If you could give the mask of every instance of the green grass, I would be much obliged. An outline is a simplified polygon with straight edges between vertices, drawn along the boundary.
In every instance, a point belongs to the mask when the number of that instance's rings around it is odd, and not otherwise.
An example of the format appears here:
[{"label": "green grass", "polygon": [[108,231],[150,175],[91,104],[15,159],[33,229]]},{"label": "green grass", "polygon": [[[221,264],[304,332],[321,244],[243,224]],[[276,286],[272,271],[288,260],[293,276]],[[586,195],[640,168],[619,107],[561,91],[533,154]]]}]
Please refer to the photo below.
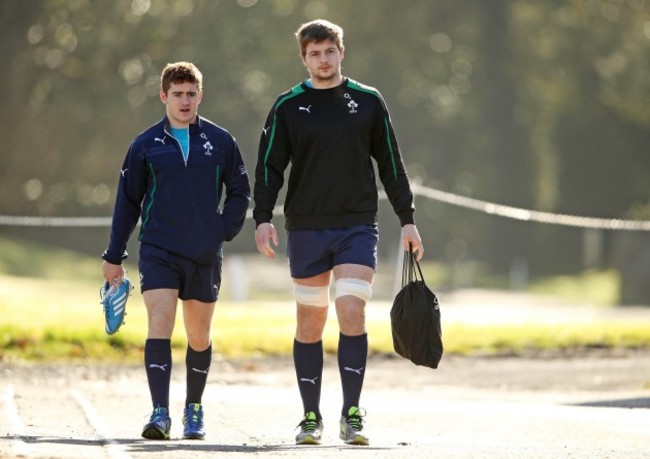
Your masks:
[{"label": "green grass", "polygon": [[[0,315],[3,319],[0,325],[0,360],[47,360],[67,358],[101,359],[105,360],[120,359],[139,360],[146,335],[146,312],[140,293],[135,289],[128,303],[126,321],[118,333],[109,337],[103,330],[103,318],[97,287],[93,282],[34,279],[0,275]],[[231,358],[259,355],[290,355],[295,327],[294,305],[290,302],[258,302],[236,303],[219,301],[217,305],[213,322],[214,351]],[[374,338],[374,352],[389,352],[390,332],[387,313],[385,319],[369,320],[368,327]],[[179,310],[171,345],[178,354],[184,352],[185,342],[182,315]],[[338,338],[335,316],[327,324],[324,338],[326,351],[333,352]]]},{"label": "green grass", "polygon": [[586,303],[604,306],[609,306],[617,304],[619,300],[619,291],[620,277],[616,271],[612,270],[601,270],[603,271],[590,270],[576,276],[555,276],[545,279],[533,282],[530,288],[531,292],[535,293],[550,294],[569,301]]},{"label": "green grass", "polygon": [[[143,345],[146,338],[146,312],[137,287],[128,302],[126,323],[117,334],[108,337],[103,330],[103,318],[98,292],[101,280],[100,263],[97,258],[80,256],[64,250],[51,250],[0,238],[0,361],[29,360],[40,361],[70,359],[113,361],[141,361]],[[579,349],[604,348],[650,348],[650,323],[617,322],[558,325],[519,324],[515,325],[479,325],[445,324],[443,304],[443,336],[446,353],[468,355],[519,354],[541,352],[562,352]],[[213,323],[214,351],[228,358],[268,355],[290,355],[295,328],[294,305],[288,296],[274,301],[218,302]],[[617,280],[614,274],[592,272],[575,278],[561,277],[536,284],[532,289],[545,294],[554,293],[567,298],[585,299],[584,292],[593,290],[596,297],[610,301]],[[368,307],[368,324],[370,353],[393,353],[389,315],[390,303],[373,301]],[[338,337],[336,319],[333,308],[325,331],[324,344],[326,352],[335,353]],[[175,358],[182,358],[186,344],[180,310],[172,340]],[[136,268],[127,266],[133,274]]]},{"label": "green grass", "polygon": [[99,259],[80,255],[68,250],[44,247],[31,241],[25,242],[0,236],[0,273],[22,277],[50,280],[54,279],[67,280],[78,280],[95,281],[101,274]]},{"label": "green grass", "polygon": [[646,329],[650,323],[612,323],[603,321],[586,324],[537,325],[533,324],[517,325],[490,325],[489,327],[477,326],[453,325],[446,330],[444,338],[446,349],[456,354],[467,355],[477,354],[486,355],[513,355],[557,353],[598,349],[638,349],[650,347],[650,332]]},{"label": "green grass", "polygon": [[[109,336],[104,333],[102,313],[96,286],[91,282],[21,278],[0,274],[0,315],[3,319],[0,328],[0,361],[27,360],[86,359],[109,361],[140,361],[146,335],[146,312],[139,292],[135,290],[128,304],[126,323],[116,335]],[[465,325],[453,323],[446,327],[443,319],[445,353],[467,355],[512,354],[592,348],[650,348],[650,323],[607,322],[570,325],[545,325],[529,324],[507,325]],[[228,358],[268,355],[290,355],[295,327],[294,306],[290,301],[274,302],[251,301],[246,303],[218,302],[213,323],[214,351]],[[389,314],[390,304],[373,302],[368,307],[368,328],[371,353],[392,353]],[[339,335],[336,320],[332,314],[325,329],[324,344],[326,352],[335,352]],[[182,358],[185,346],[182,316],[179,312],[172,342],[176,358]]]}]

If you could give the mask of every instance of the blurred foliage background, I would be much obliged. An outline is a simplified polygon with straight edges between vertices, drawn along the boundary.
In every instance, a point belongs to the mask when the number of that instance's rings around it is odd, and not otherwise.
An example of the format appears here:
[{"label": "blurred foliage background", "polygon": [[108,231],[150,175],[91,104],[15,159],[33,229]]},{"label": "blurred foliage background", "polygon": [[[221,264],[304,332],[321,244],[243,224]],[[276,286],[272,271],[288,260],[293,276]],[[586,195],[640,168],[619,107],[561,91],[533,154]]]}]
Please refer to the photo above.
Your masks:
[{"label": "blurred foliage background", "polygon": [[[192,60],[204,72],[204,97],[199,113],[228,129],[238,140],[249,168],[254,169],[261,126],[275,97],[305,77],[293,34],[302,22],[321,17],[340,24],[345,30],[344,74],[379,89],[386,99],[411,179],[426,186],[484,200],[529,209],[607,218],[650,219],[650,3],[646,0],[501,0],[411,1],[380,0],[9,0],[0,2],[0,54],[5,69],[0,74],[0,128],[2,143],[0,158],[0,215],[69,216],[111,216],[119,168],[132,138],[164,114],[158,95],[160,70],[167,62]],[[514,221],[418,198],[416,218],[427,249],[427,257],[468,273],[462,281],[472,285],[488,279],[516,279],[614,269],[621,277],[621,303],[650,303],[650,236],[641,232],[598,231]],[[107,242],[108,228],[33,228],[0,226],[0,235],[63,246],[99,256]],[[397,253],[398,223],[384,200],[380,214],[382,258]],[[254,253],[253,226],[249,219],[242,235],[227,247],[227,252]],[[274,220],[278,228],[284,224],[280,215]]]}]

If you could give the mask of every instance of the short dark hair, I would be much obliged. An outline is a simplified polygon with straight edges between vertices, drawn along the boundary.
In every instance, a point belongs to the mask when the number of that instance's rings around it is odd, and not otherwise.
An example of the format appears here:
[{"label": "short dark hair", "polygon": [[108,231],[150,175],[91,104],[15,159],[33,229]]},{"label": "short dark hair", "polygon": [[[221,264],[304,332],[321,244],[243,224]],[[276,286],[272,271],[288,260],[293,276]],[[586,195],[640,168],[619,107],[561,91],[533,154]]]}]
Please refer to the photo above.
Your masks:
[{"label": "short dark hair", "polygon": [[343,36],[343,29],[339,26],[329,21],[321,19],[317,19],[301,25],[295,34],[300,51],[301,56],[304,57],[306,52],[306,48],[308,44],[313,42],[318,43],[327,40],[332,40],[337,46],[342,53],[344,51]]},{"label": "short dark hair", "polygon": [[202,74],[194,64],[189,62],[178,62],[174,63],[168,63],[163,70],[161,76],[161,90],[166,94],[171,86],[172,83],[181,83],[188,82],[197,84],[199,91],[202,91]]}]

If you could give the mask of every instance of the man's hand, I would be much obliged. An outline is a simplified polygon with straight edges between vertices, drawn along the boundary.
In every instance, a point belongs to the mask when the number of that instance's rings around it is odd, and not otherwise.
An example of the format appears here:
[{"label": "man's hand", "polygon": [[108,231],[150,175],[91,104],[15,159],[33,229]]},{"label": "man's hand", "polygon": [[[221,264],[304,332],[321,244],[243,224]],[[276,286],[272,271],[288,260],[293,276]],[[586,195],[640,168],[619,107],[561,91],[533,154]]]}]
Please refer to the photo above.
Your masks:
[{"label": "man's hand", "polygon": [[275,252],[271,246],[271,240],[274,246],[278,247],[279,241],[278,234],[273,224],[269,223],[261,223],[257,228],[255,234],[255,239],[258,251],[265,256],[274,259],[275,257]]},{"label": "man's hand", "polygon": [[117,280],[117,286],[121,285],[122,279],[125,275],[125,271],[122,265],[117,265],[104,261],[102,264],[102,271],[104,279],[111,285]]},{"label": "man's hand", "polygon": [[416,258],[418,262],[423,258],[424,250],[420,236],[416,226],[413,224],[407,224],[402,227],[401,232],[401,239],[403,247],[405,251],[409,251],[409,243],[413,252],[416,253]]}]

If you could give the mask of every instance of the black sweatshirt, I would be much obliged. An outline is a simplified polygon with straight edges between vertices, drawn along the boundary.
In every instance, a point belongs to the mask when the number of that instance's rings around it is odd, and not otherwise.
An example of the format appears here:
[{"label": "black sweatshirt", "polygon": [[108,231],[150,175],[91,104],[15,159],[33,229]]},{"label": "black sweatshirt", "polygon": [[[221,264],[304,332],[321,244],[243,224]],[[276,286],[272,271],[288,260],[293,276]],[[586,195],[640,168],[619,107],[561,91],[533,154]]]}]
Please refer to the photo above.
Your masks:
[{"label": "black sweatshirt", "polygon": [[414,222],[414,210],[413,197],[385,102],[377,90],[346,78],[340,86],[328,89],[313,89],[303,83],[280,95],[275,102],[268,116],[260,140],[254,192],[254,218],[257,225],[271,220],[278,193],[283,186],[285,169],[291,164],[284,210],[287,230],[339,228],[377,222],[378,200],[375,172],[371,158],[376,161],[379,177],[402,226]]}]

